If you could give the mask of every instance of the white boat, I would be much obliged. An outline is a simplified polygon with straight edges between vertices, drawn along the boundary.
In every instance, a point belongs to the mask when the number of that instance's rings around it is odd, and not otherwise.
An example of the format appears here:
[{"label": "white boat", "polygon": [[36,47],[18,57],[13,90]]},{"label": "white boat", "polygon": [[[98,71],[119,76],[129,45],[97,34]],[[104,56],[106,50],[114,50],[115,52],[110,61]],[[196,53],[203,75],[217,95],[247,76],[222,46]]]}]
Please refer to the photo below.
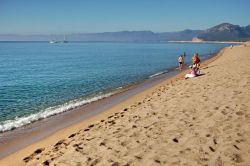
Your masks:
[{"label": "white boat", "polygon": [[66,35],[64,35],[64,41],[63,39],[62,43],[68,43],[68,41],[66,39]]},{"label": "white boat", "polygon": [[52,40],[48,42],[51,44],[60,43],[68,43],[67,39],[66,41],[66,36],[64,34],[64,40],[59,40],[61,41],[56,40]]},{"label": "white boat", "polygon": [[58,43],[58,41],[52,41],[54,40],[48,42],[51,44]]}]

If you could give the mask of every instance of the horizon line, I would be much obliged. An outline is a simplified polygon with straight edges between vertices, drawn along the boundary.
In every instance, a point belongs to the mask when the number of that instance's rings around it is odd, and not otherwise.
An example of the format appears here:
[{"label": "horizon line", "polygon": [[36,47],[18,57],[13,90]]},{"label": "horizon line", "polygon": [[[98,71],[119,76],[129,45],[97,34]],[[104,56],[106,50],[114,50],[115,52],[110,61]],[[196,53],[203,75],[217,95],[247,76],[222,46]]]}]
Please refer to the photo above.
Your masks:
[{"label": "horizon line", "polygon": [[110,33],[127,32],[144,32],[161,33],[172,33],[186,31],[188,30],[193,31],[201,31],[203,30],[195,29],[188,29],[188,28],[183,30],[177,31],[160,31],[144,30],[125,30],[111,31],[95,32],[74,32],[62,33],[64,32],[60,33],[40,33],[42,34],[36,33],[32,34],[20,33],[0,33],[0,35],[13,35],[24,36],[41,35],[66,35],[83,34],[91,34],[106,33]]}]

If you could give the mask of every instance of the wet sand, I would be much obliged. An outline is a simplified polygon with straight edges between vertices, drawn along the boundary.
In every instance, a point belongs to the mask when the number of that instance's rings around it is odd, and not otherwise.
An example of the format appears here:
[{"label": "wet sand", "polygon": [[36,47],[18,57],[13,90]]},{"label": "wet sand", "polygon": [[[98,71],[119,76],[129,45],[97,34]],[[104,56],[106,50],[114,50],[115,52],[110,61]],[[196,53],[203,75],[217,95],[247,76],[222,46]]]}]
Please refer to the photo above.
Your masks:
[{"label": "wet sand", "polygon": [[250,44],[246,46],[242,45],[223,49],[218,56],[209,60],[207,64],[203,64],[201,71],[203,75],[192,79],[184,80],[185,73],[181,73],[173,78],[165,80],[159,84],[133,96],[107,110],[99,114],[77,124],[72,125],[25,148],[4,158],[0,161],[0,165],[73,165],[246,165],[250,163],[250,86]]}]

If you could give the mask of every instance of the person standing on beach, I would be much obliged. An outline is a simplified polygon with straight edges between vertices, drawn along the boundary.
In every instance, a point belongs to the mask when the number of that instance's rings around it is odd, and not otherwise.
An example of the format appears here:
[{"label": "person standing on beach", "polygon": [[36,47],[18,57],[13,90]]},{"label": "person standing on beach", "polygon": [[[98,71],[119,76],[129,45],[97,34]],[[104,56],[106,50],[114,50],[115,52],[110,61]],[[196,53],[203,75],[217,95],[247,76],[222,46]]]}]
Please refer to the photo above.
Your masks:
[{"label": "person standing on beach", "polygon": [[183,55],[180,55],[178,59],[179,66],[179,70],[182,70],[183,69],[184,59]]},{"label": "person standing on beach", "polygon": [[183,57],[184,59],[186,55],[186,52],[184,50]]}]

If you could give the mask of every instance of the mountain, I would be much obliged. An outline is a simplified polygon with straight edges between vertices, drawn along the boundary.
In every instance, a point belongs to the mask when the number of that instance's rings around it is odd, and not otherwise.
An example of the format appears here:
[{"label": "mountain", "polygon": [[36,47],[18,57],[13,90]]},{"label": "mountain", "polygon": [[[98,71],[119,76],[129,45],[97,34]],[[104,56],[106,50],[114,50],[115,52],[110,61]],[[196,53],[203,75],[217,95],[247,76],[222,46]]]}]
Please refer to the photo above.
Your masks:
[{"label": "mountain", "polygon": [[159,40],[157,35],[153,32],[149,31],[121,31],[119,32],[113,32],[95,33],[87,33],[77,34],[73,34],[69,36],[68,37],[69,40],[78,41],[105,41],[110,42],[108,41],[123,42],[137,42],[144,41],[157,41]]},{"label": "mountain", "polygon": [[[87,33],[71,34],[67,35],[67,40],[72,41],[88,41],[92,42],[94,41],[98,41],[111,42],[109,41],[118,42],[154,42],[169,41],[174,40],[172,41],[183,40],[192,40],[192,38],[197,36],[201,31],[199,30],[183,30],[185,31],[173,32],[167,32],[157,33],[150,31],[124,31],[114,32],[92,33]],[[11,35],[0,35],[0,41],[38,41],[63,40],[64,36],[65,35],[15,35],[9,34]]]},{"label": "mountain", "polygon": [[245,27],[245,31],[248,36],[250,36],[250,25],[249,25]]},{"label": "mountain", "polygon": [[250,25],[249,25],[245,27],[240,27],[239,25],[235,25],[228,23],[223,23],[208,29],[200,33],[197,37],[206,41],[243,41],[250,40]]},{"label": "mountain", "polygon": [[193,39],[195,37],[203,31],[199,30],[191,30],[187,29],[187,30],[176,32],[170,32],[160,33],[156,34],[158,35],[160,40],[165,41],[189,41]]},{"label": "mountain", "polygon": [[68,37],[72,40],[75,41],[111,41],[130,42],[146,42],[161,41],[180,40],[192,40],[193,37],[198,35],[200,31],[198,30],[184,30],[186,31],[174,32],[169,32],[155,33],[151,31],[130,31],[110,32],[98,33],[78,34],[74,34]]},{"label": "mountain", "polygon": [[[193,30],[187,29],[183,31],[171,32],[165,32],[157,33],[150,31],[124,31],[114,32],[92,33],[88,33],[70,34],[66,35],[67,41],[88,41],[92,42],[96,41],[111,42],[153,42],[176,41],[191,41],[194,37],[198,41],[202,40],[207,41],[243,41],[250,40],[250,25],[243,27],[238,26],[240,25],[235,25],[228,23],[224,23],[213,27],[206,30]],[[15,35],[11,34],[7,35],[6,34],[2,35],[0,33],[0,41],[49,41],[51,40],[60,41],[64,40],[65,35]]]}]

